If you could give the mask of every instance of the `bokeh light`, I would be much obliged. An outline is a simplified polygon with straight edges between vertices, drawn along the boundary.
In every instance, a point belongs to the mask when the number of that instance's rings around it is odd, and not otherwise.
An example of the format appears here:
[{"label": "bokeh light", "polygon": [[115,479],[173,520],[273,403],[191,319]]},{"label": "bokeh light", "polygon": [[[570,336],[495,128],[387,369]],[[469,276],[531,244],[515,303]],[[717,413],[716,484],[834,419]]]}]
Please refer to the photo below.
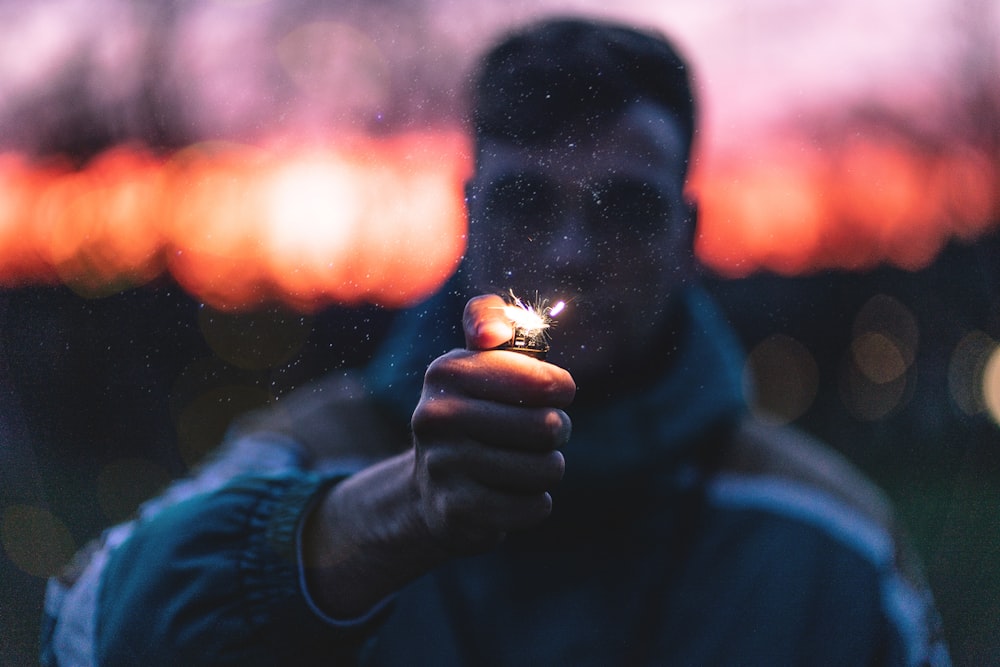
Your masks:
[{"label": "bokeh light", "polygon": [[[169,272],[190,294],[219,308],[252,308],[277,299],[302,310],[370,302],[394,307],[414,303],[442,284],[463,250],[462,182],[470,167],[464,90],[476,55],[505,28],[556,9],[551,3],[485,2],[470,16],[440,2],[379,5],[261,0],[222,0],[178,5],[110,0],[48,0],[8,5],[0,54],[0,123],[6,129],[0,151],[0,286],[62,281],[86,295],[105,295]],[[996,3],[968,3],[960,9],[945,0],[829,3],[790,13],[684,0],[665,9],[640,0],[608,4],[584,0],[573,8],[665,31],[691,59],[702,117],[691,185],[700,202],[698,253],[704,263],[725,276],[741,277],[763,270],[794,276],[829,268],[866,269],[885,263],[911,270],[926,267],[952,238],[971,239],[995,225],[1000,207],[1000,169],[989,130],[996,119]],[[78,169],[57,159],[81,160],[108,151]],[[856,39],[859,30],[875,30],[877,39]],[[46,165],[23,155],[57,157]],[[172,146],[174,156],[147,147]]]},{"label": "bokeh light", "polygon": [[141,503],[164,489],[171,479],[170,475],[166,469],[150,460],[139,458],[128,458],[114,461],[103,468],[97,476],[97,500],[104,514],[113,523],[120,522],[131,517]]},{"label": "bokeh light", "polygon": [[194,397],[182,407],[176,418],[177,446],[182,459],[187,466],[193,466],[203,459],[206,454],[217,447],[234,419],[239,416],[266,405],[273,399],[265,389],[249,384],[234,384],[206,389]]},{"label": "bokeh light", "polygon": [[948,386],[950,395],[956,406],[967,415],[974,416],[982,413],[986,408],[984,386],[985,370],[997,347],[996,341],[982,331],[976,330],[968,333],[959,341],[951,355],[948,368]]},{"label": "bokeh light", "polygon": [[859,371],[869,380],[877,384],[883,384],[897,379],[906,372],[908,365],[900,348],[894,341],[883,333],[865,332],[853,339],[851,343],[851,352],[853,362]]},{"label": "bokeh light", "polygon": [[468,172],[467,139],[458,132],[430,131],[376,138],[342,136],[336,144],[295,147],[281,143],[269,149],[225,143],[197,144],[164,159],[132,146],[109,150],[79,170],[57,163],[42,166],[8,154],[0,163],[0,286],[59,280],[88,296],[99,296],[142,284],[167,271],[192,295],[220,309],[244,309],[280,301],[306,312],[334,302],[345,304],[373,303],[397,308],[424,299],[448,278],[465,248],[464,182]]},{"label": "bokeh light", "polygon": [[65,284],[88,296],[100,296],[149,281],[163,271],[161,249],[164,243],[156,224],[149,224],[143,212],[158,211],[166,204],[160,200],[164,193],[160,180],[162,176],[154,160],[144,151],[133,148],[118,148],[104,153],[85,170],[68,172],[44,189],[36,204],[33,231],[36,247],[45,254],[46,265],[52,267]]},{"label": "bokeh light", "polygon": [[815,400],[819,385],[819,373],[818,366],[811,352],[801,343],[792,337],[782,334],[774,334],[757,344],[748,355],[744,373],[744,385],[747,389],[749,403],[755,416],[764,421],[779,423],[790,423],[804,414]]},{"label": "bokeh light", "polygon": [[919,337],[919,328],[912,312],[898,300],[885,294],[878,294],[869,299],[858,312],[853,323],[851,349],[853,363],[870,381],[880,384],[891,382],[903,375],[915,360]]},{"label": "bokeh light", "polygon": [[763,269],[789,276],[831,268],[865,270],[885,263],[911,271],[927,267],[952,237],[971,239],[995,225],[995,214],[1000,208],[1000,169],[983,155],[962,147],[927,152],[916,139],[895,137],[889,131],[847,125],[840,136],[812,137],[787,133],[783,139],[762,139],[743,147],[743,152],[708,156],[696,173],[692,189],[702,204],[697,249],[702,260],[720,274],[740,278]]},{"label": "bokeh light", "polygon": [[[60,161],[36,162],[15,154],[0,155],[0,286],[61,281],[85,296],[101,296],[146,283],[167,271],[193,296],[221,309],[250,308],[279,301],[306,312],[334,303],[353,305],[366,302],[398,308],[419,301],[440,286],[454,270],[465,246],[464,182],[471,168],[468,138],[457,129],[375,137],[354,136],[296,146],[279,139],[264,147],[206,141],[161,158],[137,145],[114,147],[77,170]],[[697,250],[702,261],[725,276],[743,276],[763,268],[794,276],[829,267],[860,269],[886,262],[911,270],[927,266],[951,236],[971,238],[985,230],[998,195],[990,189],[995,170],[967,151],[927,158],[873,141],[803,150],[802,145],[771,144],[752,159],[701,167],[692,189],[702,203]]]},{"label": "bokeh light", "polygon": [[986,408],[994,422],[1000,425],[1000,346],[994,346],[988,358],[982,377],[982,392]]},{"label": "bokeh light", "polygon": [[9,560],[16,566],[27,574],[37,577],[46,577],[55,574],[70,560],[76,548],[74,541],[65,523],[46,509],[36,506],[15,504],[4,507],[0,519],[0,542]]},{"label": "bokeh light", "polygon": [[246,313],[226,313],[205,307],[198,312],[198,324],[201,332],[208,345],[219,358],[239,368],[251,370],[260,370],[275,367],[289,360],[299,352],[312,331],[312,317],[278,309],[270,309]]},{"label": "bokeh light", "polygon": [[863,421],[874,421],[885,417],[901,406],[911,383],[916,380],[909,372],[915,361],[920,330],[910,309],[890,295],[878,294],[867,301],[858,312],[853,322],[851,343],[840,372],[840,393],[845,406],[852,415]]},{"label": "bokeh light", "polygon": [[861,421],[875,421],[885,418],[901,406],[907,387],[907,375],[901,375],[888,382],[875,382],[855,363],[851,354],[841,368],[839,386],[842,401],[850,414]]}]

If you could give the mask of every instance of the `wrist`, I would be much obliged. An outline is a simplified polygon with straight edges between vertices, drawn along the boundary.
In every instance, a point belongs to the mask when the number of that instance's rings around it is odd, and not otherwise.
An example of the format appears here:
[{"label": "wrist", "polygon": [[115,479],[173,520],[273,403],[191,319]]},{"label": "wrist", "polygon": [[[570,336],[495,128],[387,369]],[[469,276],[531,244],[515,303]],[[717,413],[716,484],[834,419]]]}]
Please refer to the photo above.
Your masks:
[{"label": "wrist", "polygon": [[330,489],[306,519],[303,532],[302,551],[305,580],[308,593],[324,613],[334,618],[354,618],[364,614],[386,597],[446,559],[448,554],[433,541],[419,512],[413,480],[413,455],[412,450],[367,468]]}]

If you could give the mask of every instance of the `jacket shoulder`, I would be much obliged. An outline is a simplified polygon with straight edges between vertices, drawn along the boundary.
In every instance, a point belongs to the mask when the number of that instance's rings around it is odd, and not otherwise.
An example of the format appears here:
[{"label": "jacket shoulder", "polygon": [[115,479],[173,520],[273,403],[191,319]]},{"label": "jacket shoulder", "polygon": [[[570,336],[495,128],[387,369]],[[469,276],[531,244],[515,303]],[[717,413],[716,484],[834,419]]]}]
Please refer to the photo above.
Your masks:
[{"label": "jacket shoulder", "polygon": [[301,445],[307,458],[306,467],[312,468],[321,467],[326,463],[345,460],[370,463],[397,454],[409,446],[409,425],[376,400],[360,373],[350,371],[333,373],[294,390],[265,409],[243,416],[232,432],[237,436],[257,432],[274,432],[290,437]]},{"label": "jacket shoulder", "polygon": [[748,417],[737,428],[731,444],[721,463],[721,472],[744,477],[766,479],[810,490],[829,498],[890,532],[895,532],[892,506],[885,494],[857,468],[843,456],[825,444],[793,427],[767,424]]}]

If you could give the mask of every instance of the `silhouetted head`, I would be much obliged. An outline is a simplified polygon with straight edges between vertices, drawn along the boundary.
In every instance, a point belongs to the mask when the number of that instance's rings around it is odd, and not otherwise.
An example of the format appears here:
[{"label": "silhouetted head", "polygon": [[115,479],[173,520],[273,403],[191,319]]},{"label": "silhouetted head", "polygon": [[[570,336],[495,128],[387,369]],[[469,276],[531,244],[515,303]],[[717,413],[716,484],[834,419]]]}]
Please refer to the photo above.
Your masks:
[{"label": "silhouetted head", "polygon": [[654,35],[607,23],[560,19],[534,24],[513,34],[485,55],[474,79],[475,170],[466,188],[471,233],[463,270],[472,291],[505,293],[509,289],[530,301],[536,296],[570,302],[554,329],[550,360],[571,370],[578,381],[608,386],[608,376],[637,378],[671,348],[679,294],[696,274],[693,252],[696,210],[684,193],[694,125],[694,105],[685,65],[668,42]]},{"label": "silhouetted head", "polygon": [[509,35],[481,59],[473,85],[472,120],[476,136],[502,139],[518,145],[532,145],[550,141],[569,127],[600,124],[620,114],[631,105],[640,101],[652,102],[673,114],[681,129],[686,149],[690,152],[695,124],[695,108],[688,66],[672,45],[661,35],[612,23],[571,18],[559,18],[530,25]]}]

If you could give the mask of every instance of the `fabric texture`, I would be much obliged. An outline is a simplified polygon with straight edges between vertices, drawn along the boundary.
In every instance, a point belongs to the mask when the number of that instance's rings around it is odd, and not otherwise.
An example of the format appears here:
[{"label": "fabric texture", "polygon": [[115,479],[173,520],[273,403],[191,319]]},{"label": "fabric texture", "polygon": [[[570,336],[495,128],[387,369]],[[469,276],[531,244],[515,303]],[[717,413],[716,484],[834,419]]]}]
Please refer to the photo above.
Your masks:
[{"label": "fabric texture", "polygon": [[[297,531],[317,495],[344,475],[312,472],[293,462],[250,471],[170,503],[133,526],[71,586],[55,590],[50,610],[54,618],[49,664],[128,664],[599,665],[949,664],[933,603],[876,492],[843,461],[809,440],[748,429],[741,383],[742,356],[727,325],[704,292],[688,292],[686,334],[666,372],[638,395],[575,415],[564,483],[554,492],[554,514],[538,528],[512,535],[496,551],[452,561],[412,583],[362,618],[339,621],[323,617],[308,598],[301,577]],[[458,330],[431,327],[432,322],[457,322],[461,306],[449,292],[404,316],[363,380],[382,412],[405,424],[416,402],[427,362],[457,343]],[[71,622],[86,613],[85,604],[95,619],[90,637]],[[91,662],[75,662],[75,655],[91,655]]]}]

